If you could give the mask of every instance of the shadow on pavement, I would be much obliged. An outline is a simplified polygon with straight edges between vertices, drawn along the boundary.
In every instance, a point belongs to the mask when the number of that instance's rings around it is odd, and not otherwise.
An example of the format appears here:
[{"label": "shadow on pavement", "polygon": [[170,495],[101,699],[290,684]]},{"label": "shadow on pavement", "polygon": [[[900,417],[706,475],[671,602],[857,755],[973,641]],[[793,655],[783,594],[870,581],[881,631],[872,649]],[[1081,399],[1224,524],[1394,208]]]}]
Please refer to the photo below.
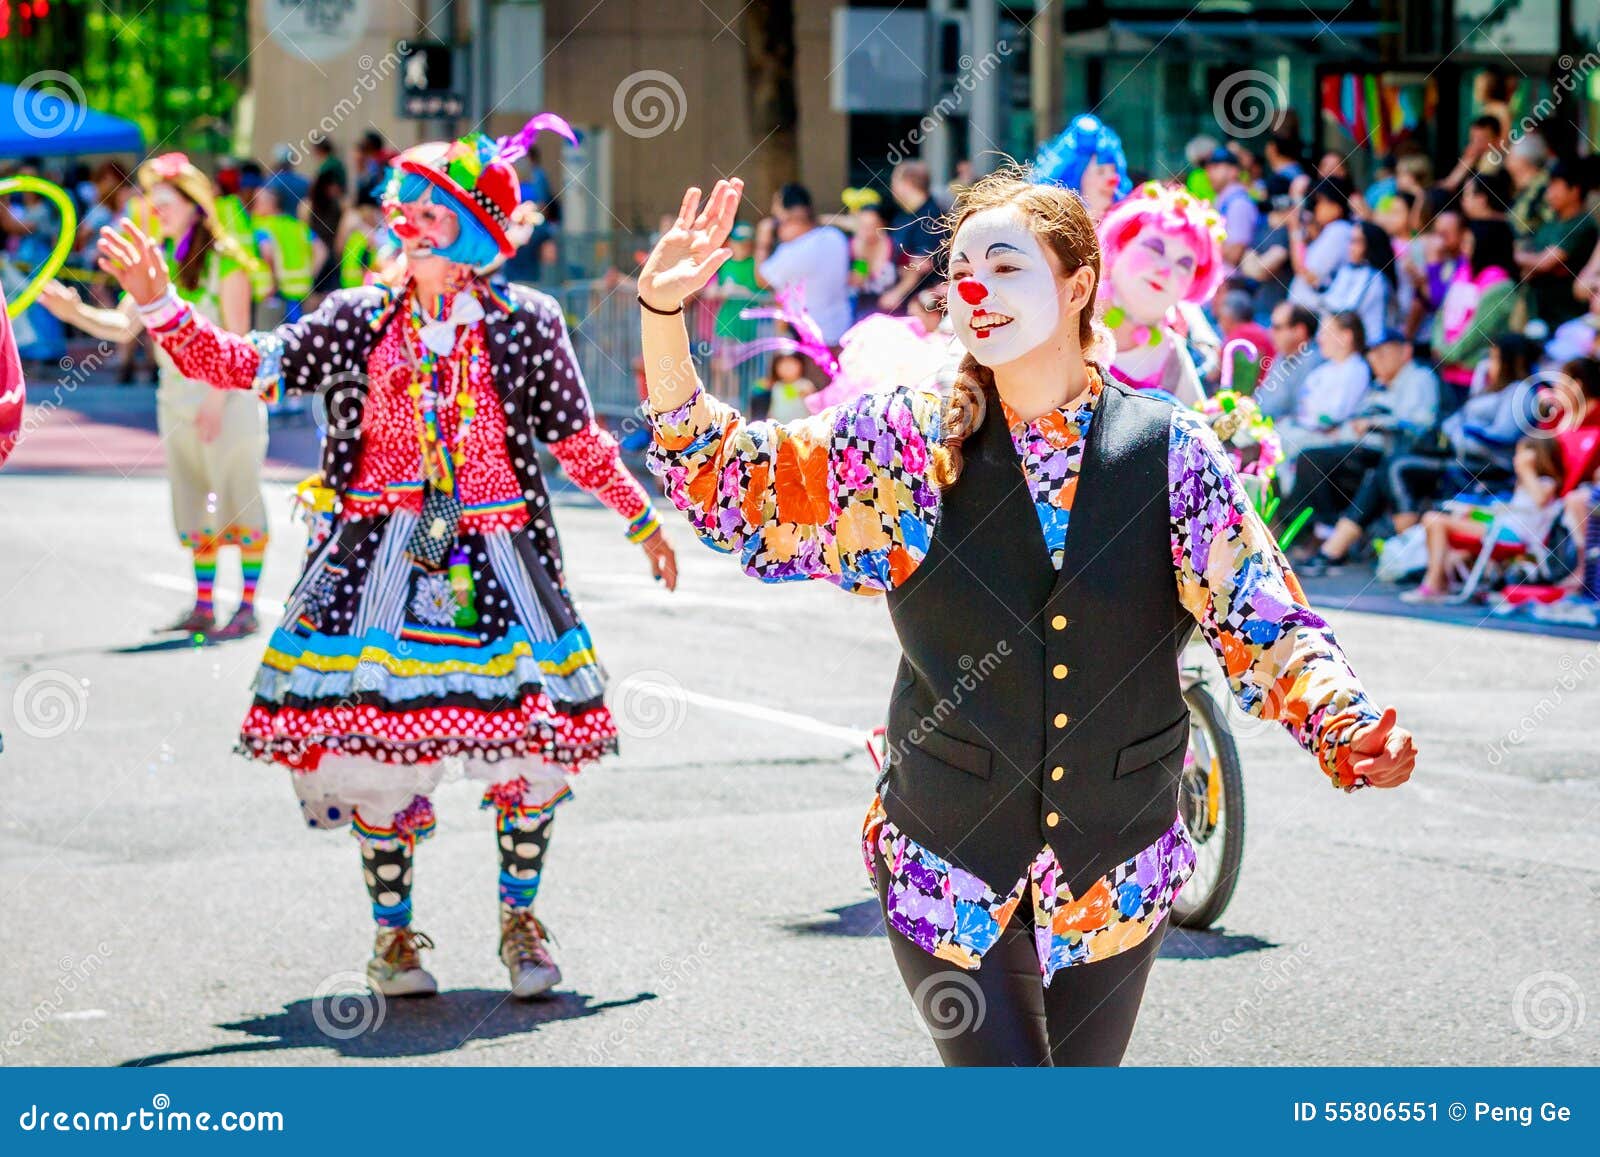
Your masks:
[{"label": "shadow on pavement", "polygon": [[880,902],[874,899],[829,909],[832,919],[822,919],[789,925],[787,930],[801,934],[852,937],[872,937],[884,935],[885,926]]},{"label": "shadow on pavement", "polygon": [[1168,931],[1157,954],[1160,959],[1216,959],[1275,948],[1280,945],[1252,935],[1236,935],[1214,930],[1191,930],[1174,925]]},{"label": "shadow on pavement", "polygon": [[122,1062],[121,1067],[147,1067],[179,1061],[222,1057],[234,1054],[325,1047],[345,1058],[394,1058],[445,1054],[460,1049],[466,1042],[501,1039],[535,1031],[544,1024],[581,1018],[654,1000],[657,994],[645,992],[629,999],[594,1003],[582,993],[559,992],[538,1001],[515,1001],[503,990],[462,989],[443,992],[434,997],[385,1000],[368,991],[339,993],[292,1002],[280,1012],[216,1026],[227,1031],[240,1032],[259,1039],[176,1052],[155,1054]]}]

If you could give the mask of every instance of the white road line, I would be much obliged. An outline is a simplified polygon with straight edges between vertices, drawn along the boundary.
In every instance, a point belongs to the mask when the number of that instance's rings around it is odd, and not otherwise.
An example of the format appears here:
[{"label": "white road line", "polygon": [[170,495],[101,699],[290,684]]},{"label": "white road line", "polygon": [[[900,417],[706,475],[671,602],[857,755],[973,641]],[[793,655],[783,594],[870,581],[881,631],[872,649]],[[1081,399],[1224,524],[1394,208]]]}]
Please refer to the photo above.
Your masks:
[{"label": "white road line", "polygon": [[833,724],[802,714],[784,711],[758,704],[723,698],[681,688],[671,688],[670,693],[682,697],[685,702],[744,718],[771,723],[808,733],[860,745],[870,740],[870,733],[861,729]]}]

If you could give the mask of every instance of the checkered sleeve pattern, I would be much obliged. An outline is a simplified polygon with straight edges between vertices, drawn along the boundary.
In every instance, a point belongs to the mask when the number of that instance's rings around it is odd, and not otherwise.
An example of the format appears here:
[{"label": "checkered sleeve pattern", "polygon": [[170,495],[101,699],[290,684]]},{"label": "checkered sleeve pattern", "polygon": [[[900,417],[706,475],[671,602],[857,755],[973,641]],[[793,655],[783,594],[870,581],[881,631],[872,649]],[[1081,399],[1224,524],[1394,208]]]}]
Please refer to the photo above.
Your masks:
[{"label": "checkered sleeve pattern", "polygon": [[1334,785],[1348,791],[1365,784],[1353,771],[1350,742],[1357,730],[1380,718],[1325,620],[1311,609],[1290,566],[1250,502],[1225,452],[1201,417],[1179,407],[1174,412],[1169,451],[1171,542],[1180,598],[1221,663],[1236,701],[1248,714],[1282,723],[1301,746],[1313,753]]},{"label": "checkered sleeve pattern", "polygon": [[812,417],[788,423],[746,420],[729,406],[698,389],[682,407],[649,415],[654,439],[647,460],[675,507],[685,512],[700,538],[714,549],[738,555],[746,572],[767,582],[820,578],[856,593],[881,594],[904,580],[924,556],[938,509],[938,492],[928,478],[931,448],[938,442],[943,401],[935,394],[908,389],[872,393]]}]

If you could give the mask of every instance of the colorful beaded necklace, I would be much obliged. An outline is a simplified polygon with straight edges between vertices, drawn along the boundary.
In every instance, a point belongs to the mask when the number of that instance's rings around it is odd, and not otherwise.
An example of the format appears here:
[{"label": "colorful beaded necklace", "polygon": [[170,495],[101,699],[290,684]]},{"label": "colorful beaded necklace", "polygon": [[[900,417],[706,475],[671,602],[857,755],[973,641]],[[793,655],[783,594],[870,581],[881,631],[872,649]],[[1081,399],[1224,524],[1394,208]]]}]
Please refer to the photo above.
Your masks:
[{"label": "colorful beaded necklace", "polygon": [[[441,433],[438,416],[440,356],[421,342],[421,330],[426,321],[419,295],[410,294],[408,319],[413,350],[419,350],[415,373],[408,389],[414,405],[416,425],[425,477],[431,484],[448,494],[456,494],[456,471],[464,462],[467,435],[476,413],[476,403],[469,387],[483,356],[483,346],[476,327],[469,328],[457,343],[452,355],[456,360],[453,401],[458,413],[454,436],[447,444]],[[445,317],[452,297],[436,302],[436,317]]]}]

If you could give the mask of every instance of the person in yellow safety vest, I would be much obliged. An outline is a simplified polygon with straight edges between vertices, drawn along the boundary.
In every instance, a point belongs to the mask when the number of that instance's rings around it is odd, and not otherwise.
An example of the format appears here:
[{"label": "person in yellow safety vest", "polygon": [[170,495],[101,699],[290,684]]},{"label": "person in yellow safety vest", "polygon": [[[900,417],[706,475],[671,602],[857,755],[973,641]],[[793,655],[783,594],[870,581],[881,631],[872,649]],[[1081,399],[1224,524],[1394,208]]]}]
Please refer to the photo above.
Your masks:
[{"label": "person in yellow safety vest", "polygon": [[311,293],[316,269],[320,267],[325,251],[320,241],[314,237],[308,225],[296,218],[284,214],[276,190],[263,186],[255,191],[252,203],[253,241],[264,264],[271,270],[276,292],[285,304],[285,321],[292,322],[300,320],[305,300]]},{"label": "person in yellow safety vest", "polygon": [[249,211],[239,196],[232,194],[221,194],[214,199],[217,215],[224,229],[237,243],[247,256],[253,259],[253,263],[245,266],[250,279],[253,302],[258,303],[270,296],[273,290],[272,272],[267,262],[263,261],[255,243],[255,236]]},{"label": "person in yellow safety vest", "polygon": [[345,211],[339,226],[340,250],[340,283],[342,288],[354,288],[366,284],[368,276],[376,272],[382,260],[376,236],[384,227],[381,211],[376,204],[368,202],[354,206]]}]

